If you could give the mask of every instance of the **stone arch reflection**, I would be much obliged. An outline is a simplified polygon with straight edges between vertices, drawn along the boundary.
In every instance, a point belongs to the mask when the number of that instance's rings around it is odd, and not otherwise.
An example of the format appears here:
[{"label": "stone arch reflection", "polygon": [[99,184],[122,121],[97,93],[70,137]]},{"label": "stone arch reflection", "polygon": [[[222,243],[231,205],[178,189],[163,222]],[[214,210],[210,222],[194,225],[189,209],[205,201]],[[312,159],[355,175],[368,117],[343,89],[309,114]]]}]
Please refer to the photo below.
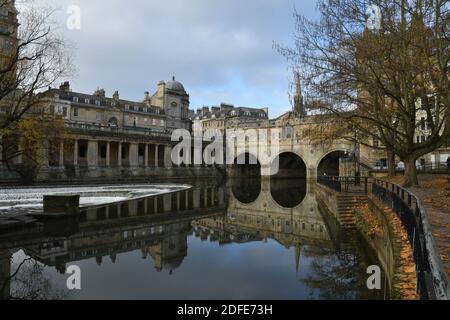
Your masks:
[{"label": "stone arch reflection", "polygon": [[307,193],[307,182],[306,178],[307,174],[306,165],[304,161],[299,156],[294,153],[286,152],[278,155],[278,157],[273,161],[278,161],[279,167],[277,174],[271,176],[270,181],[270,192],[273,199],[277,204],[284,208],[292,208],[296,207],[302,203]]},{"label": "stone arch reflection", "polygon": [[240,202],[244,204],[248,204],[252,203],[257,200],[261,192],[261,176],[255,177],[249,179],[247,178],[240,179],[236,178],[230,180],[231,185],[231,189],[234,197]]},{"label": "stone arch reflection", "polygon": [[261,192],[261,166],[257,158],[253,155],[249,153],[245,153],[240,155],[235,159],[230,177],[231,189],[234,196],[238,201],[244,204],[249,204],[257,200]]},{"label": "stone arch reflection", "polygon": [[307,190],[307,180],[299,178],[287,179],[275,178],[270,180],[270,192],[273,199],[277,204],[284,208],[294,208],[298,206],[302,203],[306,196]]},{"label": "stone arch reflection", "polygon": [[275,175],[272,175],[272,178],[293,178],[306,179],[307,175],[306,165],[302,158],[296,154],[291,152],[285,152],[278,155],[273,162],[278,161],[278,165],[279,169]]}]

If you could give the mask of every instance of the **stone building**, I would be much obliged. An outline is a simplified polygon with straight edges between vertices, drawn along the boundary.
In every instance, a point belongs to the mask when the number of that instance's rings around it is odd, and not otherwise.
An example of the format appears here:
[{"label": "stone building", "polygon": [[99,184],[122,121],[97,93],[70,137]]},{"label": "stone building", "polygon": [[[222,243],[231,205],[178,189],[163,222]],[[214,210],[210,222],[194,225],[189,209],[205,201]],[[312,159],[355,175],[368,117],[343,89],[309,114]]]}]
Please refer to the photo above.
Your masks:
[{"label": "stone building", "polygon": [[[134,101],[121,99],[117,90],[109,98],[104,90],[99,88],[91,94],[72,91],[69,82],[64,82],[57,88],[50,88],[41,94],[43,104],[48,114],[62,118],[67,129],[65,134],[61,133],[61,140],[55,145],[48,145],[42,161],[42,168],[39,174],[40,179],[94,178],[109,177],[145,176],[157,174],[156,168],[171,167],[171,132],[177,128],[191,129],[191,121],[189,117],[189,97],[182,84],[174,79],[167,82],[161,81],[153,95],[145,92],[142,101]],[[8,171],[3,165],[3,177],[14,178],[16,173]],[[14,160],[15,165],[20,165],[21,158]]]},{"label": "stone building", "polygon": [[112,177],[119,175],[146,175],[151,168],[171,167],[170,150],[170,139],[172,131],[179,128],[190,129],[190,121],[188,117],[189,97],[182,84],[174,79],[167,82],[161,81],[155,93],[151,97],[149,92],[145,92],[142,101],[134,101],[121,99],[118,91],[113,92],[112,97],[107,97],[105,89],[98,89],[92,94],[80,93],[71,90],[69,82],[64,82],[58,89],[51,88],[43,94],[50,113],[60,115],[63,119],[69,131],[69,139],[60,142],[57,157],[49,157],[48,167],[60,167],[59,173],[66,176],[70,174],[78,176],[81,170],[90,176],[99,177],[105,176]]},{"label": "stone building", "polygon": [[8,61],[12,54],[15,53],[17,46],[17,36],[18,26],[19,26],[17,17],[18,13],[15,7],[15,0],[0,0],[0,62],[3,64]]},{"label": "stone building", "polygon": [[210,108],[207,106],[197,109],[196,113],[191,118],[194,123],[200,123],[204,130],[211,129],[218,129],[224,132],[226,128],[231,128],[241,124],[253,122],[260,122],[268,119],[268,108],[235,107],[231,104],[221,103],[220,106],[213,106]]}]

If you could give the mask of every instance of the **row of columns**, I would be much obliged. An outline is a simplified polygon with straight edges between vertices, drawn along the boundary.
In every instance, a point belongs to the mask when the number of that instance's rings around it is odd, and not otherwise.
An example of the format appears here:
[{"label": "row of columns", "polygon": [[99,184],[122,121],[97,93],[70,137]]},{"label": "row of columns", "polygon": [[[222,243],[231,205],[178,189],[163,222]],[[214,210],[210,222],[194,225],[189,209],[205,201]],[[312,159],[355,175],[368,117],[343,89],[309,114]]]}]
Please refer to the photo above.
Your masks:
[{"label": "row of columns", "polygon": [[[212,187],[210,188],[205,188],[181,191],[174,193],[154,196],[139,200],[135,200],[127,202],[125,207],[124,204],[113,204],[105,207],[88,209],[86,217],[88,221],[93,221],[111,218],[110,211],[114,213],[115,218],[139,216],[139,209],[145,215],[152,213],[165,213],[192,210],[196,210],[205,209],[209,209],[214,207],[221,206],[225,203],[225,192],[224,188],[218,188]],[[141,208],[138,207],[141,203]]]},{"label": "row of columns", "polygon": [[[172,165],[170,155],[171,150],[168,145],[127,143],[129,148],[127,153],[128,165],[130,167],[137,167],[141,166],[148,167],[150,166],[155,167],[160,167],[160,151],[161,153],[160,147],[163,146],[164,148],[163,166],[168,167]],[[99,141],[95,140],[87,140],[86,157],[88,167],[94,169],[99,166],[99,161],[100,157],[99,152]],[[118,167],[122,167],[124,165],[122,157],[123,148],[124,148],[123,142],[115,142],[105,141],[106,147],[105,167],[111,167],[111,143],[117,143],[117,156],[115,157]],[[73,153],[73,162],[74,166],[79,166],[79,160],[80,140],[74,140]],[[64,166],[64,141],[60,141],[59,146],[59,160],[58,162],[60,167]],[[144,145],[144,160],[142,164],[139,163],[139,145]],[[154,145],[154,163],[150,164],[149,149],[150,145]]]}]

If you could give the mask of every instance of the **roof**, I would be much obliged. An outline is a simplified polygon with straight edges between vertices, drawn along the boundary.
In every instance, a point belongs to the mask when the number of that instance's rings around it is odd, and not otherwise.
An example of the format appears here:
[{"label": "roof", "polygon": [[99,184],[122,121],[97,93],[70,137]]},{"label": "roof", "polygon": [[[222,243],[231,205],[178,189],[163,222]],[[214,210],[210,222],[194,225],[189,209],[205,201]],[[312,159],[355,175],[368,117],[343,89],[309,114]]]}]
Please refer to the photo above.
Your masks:
[{"label": "roof", "polygon": [[193,116],[193,120],[218,119],[223,119],[229,117],[236,117],[255,120],[263,120],[268,119],[268,115],[265,109],[258,108],[244,107],[231,108],[229,107],[225,108],[213,107],[211,109],[207,108],[198,109],[199,113],[201,109],[201,114],[197,113]]},{"label": "roof", "polygon": [[[116,107],[114,108],[125,109],[128,105],[129,111],[133,111],[150,113],[155,114],[163,114],[164,110],[158,107],[154,106],[150,106],[143,102],[139,102],[135,101],[120,99],[116,99],[109,97],[105,97],[92,94],[88,94],[58,89],[51,89],[46,92],[48,94],[55,94],[59,95],[59,99],[65,101],[86,106],[89,105],[95,108],[109,108]],[[74,97],[78,98],[78,102],[74,101]]]},{"label": "roof", "polygon": [[172,80],[166,83],[166,89],[173,91],[176,91],[180,93],[186,93],[184,86],[179,82],[175,80],[175,77],[173,77]]}]

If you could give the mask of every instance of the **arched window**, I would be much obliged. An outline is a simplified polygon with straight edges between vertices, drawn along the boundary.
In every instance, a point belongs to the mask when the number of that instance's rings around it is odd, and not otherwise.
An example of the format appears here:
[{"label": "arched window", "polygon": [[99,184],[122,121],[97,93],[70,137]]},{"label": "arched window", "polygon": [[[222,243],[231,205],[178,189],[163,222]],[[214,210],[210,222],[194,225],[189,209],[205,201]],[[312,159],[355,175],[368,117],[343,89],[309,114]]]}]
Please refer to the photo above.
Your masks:
[{"label": "arched window", "polygon": [[111,127],[117,127],[118,125],[118,121],[116,117],[113,117],[109,119],[108,124]]}]

